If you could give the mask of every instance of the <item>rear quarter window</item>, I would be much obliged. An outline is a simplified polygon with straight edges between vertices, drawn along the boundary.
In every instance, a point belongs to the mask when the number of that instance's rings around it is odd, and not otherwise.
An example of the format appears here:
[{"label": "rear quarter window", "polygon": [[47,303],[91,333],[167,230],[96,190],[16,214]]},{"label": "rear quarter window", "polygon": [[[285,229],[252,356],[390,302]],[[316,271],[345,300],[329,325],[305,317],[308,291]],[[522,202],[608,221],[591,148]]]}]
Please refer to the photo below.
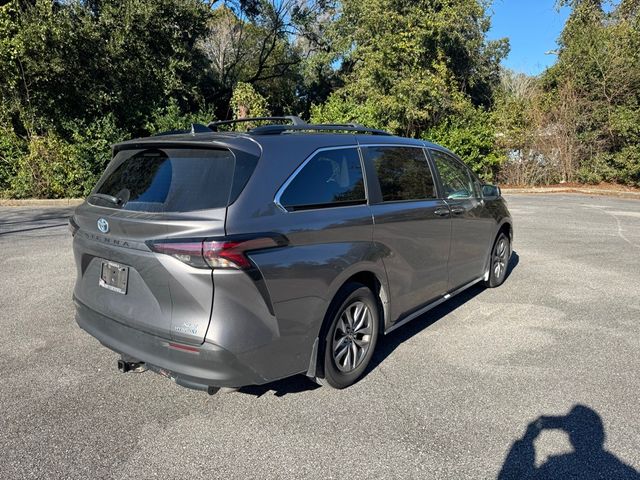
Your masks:
[{"label": "rear quarter window", "polygon": [[[90,203],[127,210],[150,212],[182,212],[226,207],[229,201],[234,179],[235,161],[234,155],[228,150],[198,149],[176,149],[123,150],[117,153],[105,176],[89,198]],[[118,198],[121,202],[118,206],[104,199],[108,196]]]}]

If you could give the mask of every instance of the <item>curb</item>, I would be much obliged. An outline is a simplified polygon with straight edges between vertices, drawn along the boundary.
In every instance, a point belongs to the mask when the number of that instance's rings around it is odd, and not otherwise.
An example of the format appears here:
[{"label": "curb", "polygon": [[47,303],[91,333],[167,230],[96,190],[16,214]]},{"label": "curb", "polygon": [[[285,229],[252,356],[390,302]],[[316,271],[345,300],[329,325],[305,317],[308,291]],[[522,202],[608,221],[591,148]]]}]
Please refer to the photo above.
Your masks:
[{"label": "curb", "polygon": [[635,199],[640,200],[640,192],[638,192],[627,190],[603,189],[595,189],[575,187],[562,187],[550,188],[541,187],[539,188],[501,188],[501,191],[506,194],[573,194],[608,196],[630,199]]},{"label": "curb", "polygon": [[41,207],[67,207],[80,205],[85,200],[81,199],[0,199],[0,207],[24,207],[28,206]]}]

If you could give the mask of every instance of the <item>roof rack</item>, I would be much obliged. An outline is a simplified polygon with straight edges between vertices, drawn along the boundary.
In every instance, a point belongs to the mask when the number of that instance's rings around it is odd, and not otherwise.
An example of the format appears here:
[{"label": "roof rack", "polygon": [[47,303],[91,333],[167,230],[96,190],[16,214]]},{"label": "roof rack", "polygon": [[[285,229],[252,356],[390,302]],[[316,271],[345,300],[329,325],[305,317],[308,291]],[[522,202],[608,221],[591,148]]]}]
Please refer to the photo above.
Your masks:
[{"label": "roof rack", "polygon": [[250,130],[249,133],[256,135],[276,135],[291,131],[337,131],[359,133],[365,133],[374,135],[391,136],[392,134],[382,130],[363,127],[357,124],[309,124],[297,125],[269,125],[257,127]]},{"label": "roof rack", "polygon": [[206,126],[213,131],[218,131],[218,126],[225,125],[229,125],[239,123],[249,122],[266,121],[287,121],[291,122],[294,126],[306,125],[306,122],[300,118],[296,116],[270,116],[266,117],[258,117],[242,118],[231,120],[226,120],[211,122]]},{"label": "roof rack", "polygon": [[324,126],[339,127],[343,127],[364,128],[368,128],[364,126],[364,125],[356,123],[333,123],[329,124],[319,124]]},{"label": "roof rack", "polygon": [[264,121],[288,121],[292,124],[280,124],[264,125],[250,129],[248,133],[255,135],[276,135],[292,131],[307,132],[343,132],[362,133],[385,136],[390,136],[391,134],[383,130],[368,128],[356,123],[316,124],[308,124],[303,120],[296,116],[275,116],[273,117],[257,117],[218,121],[209,123],[207,126],[200,124],[192,124],[190,129],[186,130],[174,130],[158,133],[153,136],[161,136],[181,134],[189,134],[194,135],[198,133],[217,132],[219,126],[240,123]]}]

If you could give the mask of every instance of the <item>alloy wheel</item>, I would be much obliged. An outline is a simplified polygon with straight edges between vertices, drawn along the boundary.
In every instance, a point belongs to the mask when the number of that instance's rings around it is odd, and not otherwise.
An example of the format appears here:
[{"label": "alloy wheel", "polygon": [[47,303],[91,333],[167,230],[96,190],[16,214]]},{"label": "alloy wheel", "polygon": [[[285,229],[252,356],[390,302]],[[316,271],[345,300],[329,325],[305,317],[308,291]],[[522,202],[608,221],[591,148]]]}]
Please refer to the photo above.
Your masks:
[{"label": "alloy wheel", "polygon": [[333,343],[332,347],[333,355],[333,359],[338,370],[345,373],[350,372],[359,367],[365,357],[370,347],[372,331],[372,323],[373,319],[369,307],[361,301],[355,301],[347,306],[343,311],[337,323],[333,337]]},{"label": "alloy wheel", "polygon": [[508,259],[508,252],[509,248],[507,239],[503,236],[502,236],[497,243],[494,251],[493,270],[494,276],[496,280],[500,280],[505,273]]}]

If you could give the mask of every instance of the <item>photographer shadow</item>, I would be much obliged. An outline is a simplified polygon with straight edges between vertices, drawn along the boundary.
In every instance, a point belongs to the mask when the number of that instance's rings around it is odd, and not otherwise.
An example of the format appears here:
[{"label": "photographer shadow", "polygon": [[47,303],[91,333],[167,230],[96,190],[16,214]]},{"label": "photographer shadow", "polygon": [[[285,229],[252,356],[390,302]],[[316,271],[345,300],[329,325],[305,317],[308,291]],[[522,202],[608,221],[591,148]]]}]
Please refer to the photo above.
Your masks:
[{"label": "photographer shadow", "polygon": [[[542,416],[529,424],[523,437],[513,443],[498,476],[498,480],[527,479],[599,479],[640,480],[640,475],[635,469],[624,463],[614,455],[604,449],[605,431],[601,417],[591,408],[581,405],[575,405],[567,415],[556,417]],[[556,429],[566,432],[574,452],[548,457],[542,465],[536,466],[534,441],[544,429]]]}]

